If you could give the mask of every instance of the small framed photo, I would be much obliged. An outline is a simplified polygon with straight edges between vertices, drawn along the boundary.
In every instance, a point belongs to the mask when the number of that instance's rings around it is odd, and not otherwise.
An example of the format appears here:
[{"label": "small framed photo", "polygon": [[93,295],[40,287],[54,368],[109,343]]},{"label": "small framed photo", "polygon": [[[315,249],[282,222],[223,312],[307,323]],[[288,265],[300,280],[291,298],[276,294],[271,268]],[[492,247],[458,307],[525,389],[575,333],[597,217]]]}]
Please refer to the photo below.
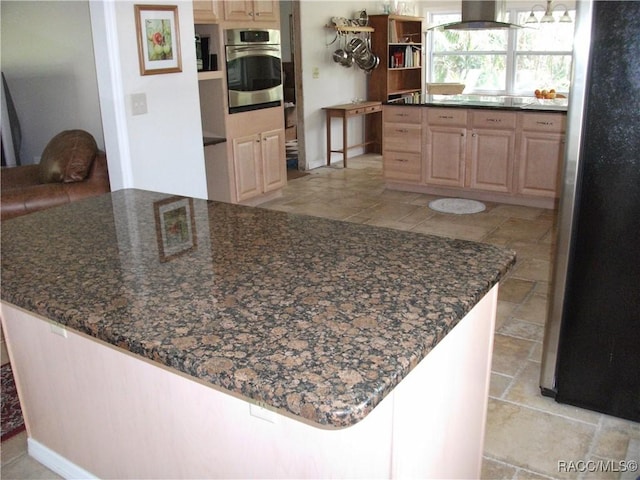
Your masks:
[{"label": "small framed photo", "polygon": [[154,202],[157,237],[160,261],[165,262],[173,259],[181,255],[194,250],[197,248],[197,241],[193,203],[193,199],[176,196]]},{"label": "small framed photo", "polygon": [[134,5],[136,25],[140,74],[145,75],[181,72],[181,57],[178,18],[178,7],[174,5]]}]

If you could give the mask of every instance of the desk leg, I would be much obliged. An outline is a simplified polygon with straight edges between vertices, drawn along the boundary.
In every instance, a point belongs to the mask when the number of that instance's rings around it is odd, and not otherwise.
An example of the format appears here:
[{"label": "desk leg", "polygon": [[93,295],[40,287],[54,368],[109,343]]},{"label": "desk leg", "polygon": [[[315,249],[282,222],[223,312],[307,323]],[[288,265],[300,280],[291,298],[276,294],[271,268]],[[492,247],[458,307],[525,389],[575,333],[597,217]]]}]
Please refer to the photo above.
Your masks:
[{"label": "desk leg", "polygon": [[347,168],[347,163],[348,141],[347,136],[348,124],[346,112],[343,115],[342,119],[343,125],[343,168]]},{"label": "desk leg", "polygon": [[330,166],[331,162],[331,114],[328,110],[326,113],[326,129],[327,157],[327,166]]}]

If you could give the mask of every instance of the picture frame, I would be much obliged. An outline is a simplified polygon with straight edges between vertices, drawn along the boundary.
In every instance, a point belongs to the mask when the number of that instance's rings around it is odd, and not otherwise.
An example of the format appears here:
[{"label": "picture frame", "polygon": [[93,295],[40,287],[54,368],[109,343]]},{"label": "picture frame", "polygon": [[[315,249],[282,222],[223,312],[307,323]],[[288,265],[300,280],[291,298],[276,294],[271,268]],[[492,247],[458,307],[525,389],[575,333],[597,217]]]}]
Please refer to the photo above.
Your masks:
[{"label": "picture frame", "polygon": [[197,240],[195,220],[193,202],[192,198],[175,196],[154,202],[154,209],[159,256],[160,262],[166,262],[196,249],[197,247]]},{"label": "picture frame", "polygon": [[134,4],[140,74],[145,75],[173,73],[182,71],[178,14],[178,5],[142,5]]}]

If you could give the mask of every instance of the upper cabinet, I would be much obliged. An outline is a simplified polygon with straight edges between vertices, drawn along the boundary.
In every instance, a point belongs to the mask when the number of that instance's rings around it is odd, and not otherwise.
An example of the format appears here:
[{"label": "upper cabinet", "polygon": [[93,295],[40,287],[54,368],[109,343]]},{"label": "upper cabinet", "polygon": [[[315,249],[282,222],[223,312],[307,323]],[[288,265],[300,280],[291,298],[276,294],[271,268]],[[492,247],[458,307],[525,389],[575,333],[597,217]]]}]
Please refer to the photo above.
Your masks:
[{"label": "upper cabinet", "polygon": [[199,24],[205,24],[218,23],[220,19],[220,4],[219,0],[193,0],[193,7],[194,23]]},{"label": "upper cabinet", "polygon": [[274,22],[278,20],[279,16],[279,5],[277,1],[261,0],[250,0],[244,1],[231,0],[227,1],[223,1],[224,21],[249,21]]}]

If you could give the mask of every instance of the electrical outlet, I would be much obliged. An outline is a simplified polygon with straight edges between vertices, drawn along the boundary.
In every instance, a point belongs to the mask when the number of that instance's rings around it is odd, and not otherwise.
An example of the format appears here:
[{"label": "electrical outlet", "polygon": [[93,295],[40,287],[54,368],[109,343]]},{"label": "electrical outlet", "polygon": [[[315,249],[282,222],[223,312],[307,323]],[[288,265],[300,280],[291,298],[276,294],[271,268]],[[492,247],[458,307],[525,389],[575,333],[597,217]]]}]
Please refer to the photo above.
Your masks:
[{"label": "electrical outlet", "polygon": [[320,74],[319,67],[313,67],[312,72],[312,76],[314,79],[318,79]]},{"label": "electrical outlet", "polygon": [[50,326],[51,332],[62,337],[67,338],[67,331],[65,327],[59,324],[52,322],[51,321]]},{"label": "electrical outlet", "polygon": [[136,94],[131,94],[131,101],[132,115],[138,115],[147,114],[147,101],[145,93],[140,93]]}]

